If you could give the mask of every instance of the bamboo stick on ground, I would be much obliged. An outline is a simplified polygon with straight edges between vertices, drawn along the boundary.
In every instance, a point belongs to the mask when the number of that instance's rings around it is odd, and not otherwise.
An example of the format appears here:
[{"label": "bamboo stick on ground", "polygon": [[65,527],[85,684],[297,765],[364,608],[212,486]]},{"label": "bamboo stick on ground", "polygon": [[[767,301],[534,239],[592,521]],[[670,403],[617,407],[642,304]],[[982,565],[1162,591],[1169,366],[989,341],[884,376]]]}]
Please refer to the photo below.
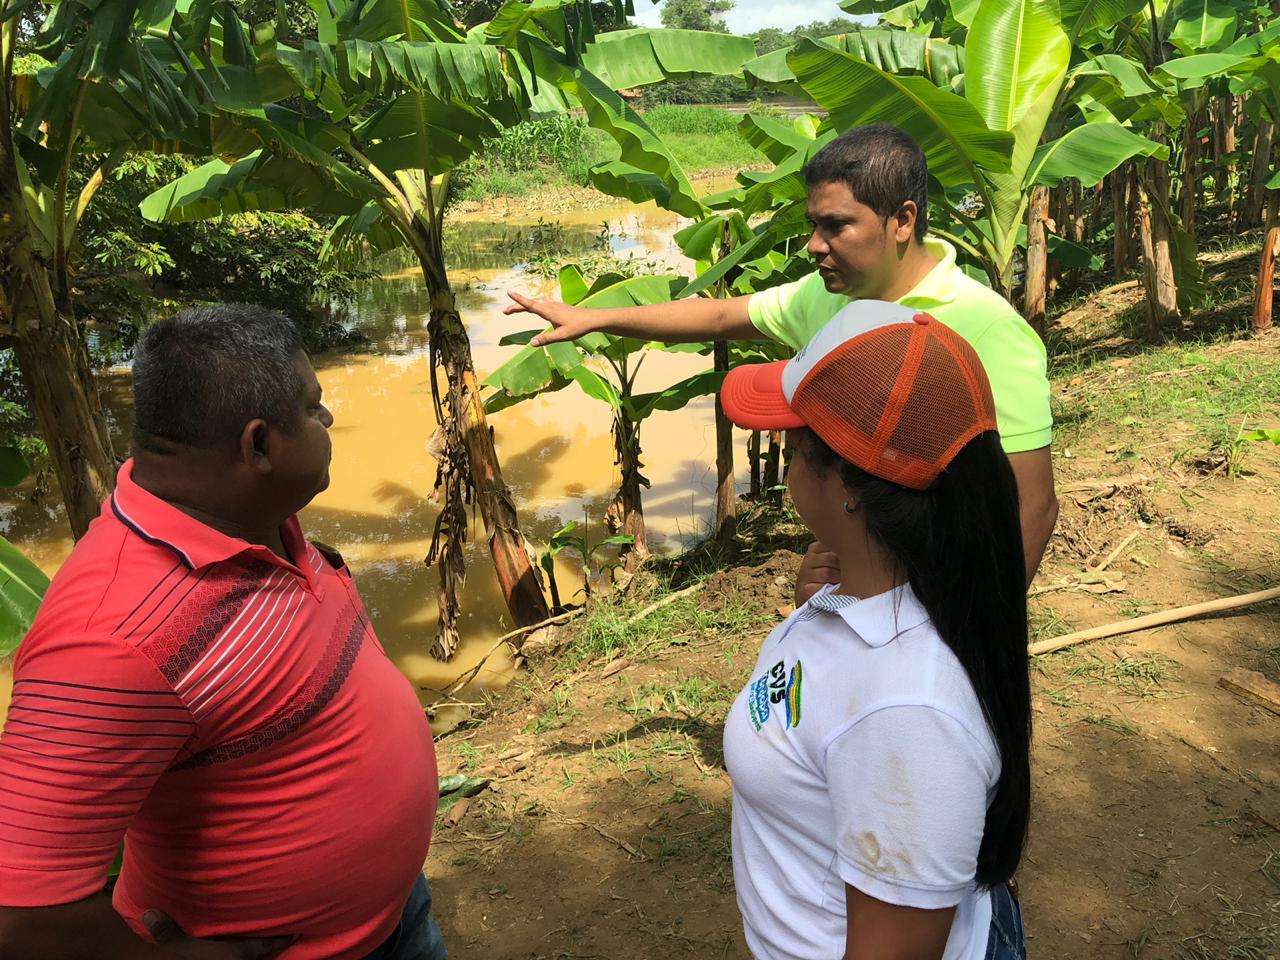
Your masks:
[{"label": "bamboo stick on ground", "polygon": [[1265,590],[1172,609],[1100,626],[1031,644],[1028,649],[1031,655],[1046,654],[1089,641],[1127,634],[1215,613],[1225,612],[1280,599],[1280,586]]}]

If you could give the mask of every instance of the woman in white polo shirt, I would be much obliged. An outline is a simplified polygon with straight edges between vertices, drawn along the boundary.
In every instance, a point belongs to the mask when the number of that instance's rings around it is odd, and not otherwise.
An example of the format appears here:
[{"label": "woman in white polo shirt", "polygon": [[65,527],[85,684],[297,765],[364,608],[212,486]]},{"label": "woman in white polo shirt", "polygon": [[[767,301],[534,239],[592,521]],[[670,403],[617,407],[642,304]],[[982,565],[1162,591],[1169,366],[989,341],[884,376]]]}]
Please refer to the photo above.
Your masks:
[{"label": "woman in white polo shirt", "polygon": [[725,722],[725,756],[733,782],[733,848],[735,879],[748,947],[759,960],[1017,960],[1026,957],[1020,912],[1008,885],[1021,857],[1030,809],[1030,698],[1026,646],[1025,578],[1015,482],[996,431],[990,388],[977,356],[964,340],[927,316],[896,305],[864,300],[845,308],[790,362],[736,368],[725,381],[721,399],[731,420],[748,429],[789,429],[797,450],[787,479],[796,508],[815,536],[839,557],[843,580],[822,590],[767,637],[752,677]]}]

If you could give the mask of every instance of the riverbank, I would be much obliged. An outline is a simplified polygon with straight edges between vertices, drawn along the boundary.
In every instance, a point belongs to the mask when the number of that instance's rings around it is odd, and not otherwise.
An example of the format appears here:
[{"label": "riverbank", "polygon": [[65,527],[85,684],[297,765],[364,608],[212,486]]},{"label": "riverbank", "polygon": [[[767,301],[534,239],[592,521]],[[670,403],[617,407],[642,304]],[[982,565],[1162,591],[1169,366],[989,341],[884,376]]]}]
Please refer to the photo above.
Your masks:
[{"label": "riverbank", "polygon": [[[594,164],[616,160],[620,151],[615,141],[603,132],[586,126],[584,119],[569,114],[529,123],[505,131],[457,170],[452,201],[461,213],[492,202],[532,199],[536,208],[548,213],[617,203],[590,186],[588,172]],[[743,112],[710,106],[662,105],[645,111],[642,116],[691,178],[732,175],[745,168],[768,169],[768,160],[741,140],[735,131]],[[786,113],[768,104],[754,109],[782,117]],[[572,198],[563,205],[545,199],[560,196]]]},{"label": "riverbank", "polygon": [[[729,861],[729,787],[720,750],[722,717],[754,663],[759,642],[787,608],[805,531],[784,508],[752,507],[740,541],[728,553],[706,548],[654,565],[626,593],[526,648],[531,669],[481,706],[484,721],[440,740],[440,772],[481,775],[492,782],[466,806],[442,813],[427,867],[446,934],[460,955],[492,957],[743,957]],[[1113,960],[1268,960],[1280,950],[1280,718],[1218,687],[1220,676],[1239,666],[1280,681],[1280,609],[1275,604],[1076,647],[1033,659],[1035,815],[1020,879],[1032,956]],[[1139,293],[1132,281],[1095,291],[1061,316],[1051,335],[1061,521],[1031,598],[1034,640],[1162,609],[1252,591],[1280,582],[1280,541],[1273,508],[1280,485],[1280,447],[1240,442],[1240,427],[1274,426],[1280,403],[1280,335],[1240,338],[1256,246],[1204,257],[1214,298],[1181,341],[1152,348],[1135,337]],[[673,601],[636,621],[645,606],[674,597]]]}]

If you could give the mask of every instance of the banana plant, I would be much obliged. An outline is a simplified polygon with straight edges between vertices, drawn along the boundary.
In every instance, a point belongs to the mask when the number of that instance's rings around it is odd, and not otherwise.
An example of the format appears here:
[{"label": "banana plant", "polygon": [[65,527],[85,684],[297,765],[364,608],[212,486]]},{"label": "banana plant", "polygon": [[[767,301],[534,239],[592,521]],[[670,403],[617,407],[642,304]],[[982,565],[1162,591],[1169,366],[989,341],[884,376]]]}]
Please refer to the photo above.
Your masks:
[{"label": "banana plant", "polygon": [[[588,397],[610,407],[616,462],[621,474],[620,485],[606,513],[605,522],[610,534],[632,538],[622,549],[631,567],[648,554],[642,496],[650,481],[644,476],[640,439],[642,422],[657,410],[679,410],[691,400],[717,390],[724,372],[709,371],[693,375],[659,392],[636,394],[635,380],[650,350],[708,351],[708,344],[688,344],[674,347],[595,332],[574,342],[532,347],[526,344],[538,331],[530,330],[503,338],[502,345],[526,345],[484,381],[492,390],[484,405],[490,413],[574,384]],[[567,265],[560,270],[561,297],[567,303],[588,307],[607,308],[671,302],[689,283],[678,275],[625,277],[607,273],[588,285],[577,265]]]},{"label": "banana plant", "polygon": [[[230,159],[216,159],[149,196],[141,208],[146,216],[174,221],[208,217],[243,209],[301,208],[337,216],[325,253],[335,255],[409,248],[419,264],[431,304],[428,326],[438,462],[437,486],[442,504],[428,561],[440,564],[440,620],[432,652],[447,660],[457,646],[457,588],[464,574],[462,546],[467,532],[466,502],[475,494],[501,588],[517,624],[545,620],[547,605],[498,461],[443,249],[444,216],[453,170],[486,139],[529,117],[580,106],[592,124],[608,132],[620,145],[620,160],[592,170],[592,180],[618,191],[649,189],[661,182],[673,207],[691,212],[702,209],[674,159],[612,85],[594,74],[589,65],[609,66],[615,83],[649,82],[693,72],[736,69],[751,54],[739,38],[679,31],[626,31],[596,36],[585,0],[508,0],[491,20],[464,35],[444,0],[329,0],[315,3],[319,40],[292,49],[236,22],[211,39],[212,56],[250,68],[249,82],[228,93],[211,84],[218,106],[215,117]],[[443,370],[448,395],[440,396],[435,370]]]},{"label": "banana plant", "polygon": [[[203,92],[193,65],[175,54],[178,35],[193,24],[174,0],[33,3],[29,0],[0,0],[0,243],[6,252],[0,267],[0,346],[13,348],[40,435],[47,447],[74,536],[83,534],[114,482],[115,464],[80,322],[76,315],[72,282],[78,225],[114,166],[132,149],[147,149],[189,133]],[[76,176],[87,155],[98,164],[87,178]]]}]

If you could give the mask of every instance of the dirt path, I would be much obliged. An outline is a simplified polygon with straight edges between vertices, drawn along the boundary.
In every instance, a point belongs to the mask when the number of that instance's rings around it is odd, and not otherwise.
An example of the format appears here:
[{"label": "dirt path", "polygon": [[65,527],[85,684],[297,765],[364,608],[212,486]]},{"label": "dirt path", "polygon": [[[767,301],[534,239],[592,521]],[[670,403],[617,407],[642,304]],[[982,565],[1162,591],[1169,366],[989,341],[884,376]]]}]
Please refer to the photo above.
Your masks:
[{"label": "dirt path", "polygon": [[[721,722],[789,592],[803,532],[792,522],[762,515],[751,524],[735,565],[707,577],[704,590],[628,627],[624,620],[647,600],[642,583],[624,605],[601,607],[560,634],[558,651],[541,651],[528,675],[497,698],[485,723],[440,742],[441,772],[478,771],[494,779],[457,824],[440,824],[428,868],[453,957],[590,958],[742,957],[729,858],[729,787],[720,752]],[[1280,717],[1242,702],[1216,685],[1222,672],[1241,665],[1280,680],[1280,604],[1077,648],[1035,660],[1035,810],[1028,853],[1020,874],[1032,956],[1050,958],[1269,960],[1280,955]],[[1061,524],[1032,601],[1036,637],[1280,583],[1280,448],[1232,442],[1241,423],[1275,425],[1280,418],[1280,337],[1143,351],[1095,347],[1103,338],[1083,315],[1059,332],[1073,345],[1056,363],[1057,468],[1064,506]],[[717,564],[717,559],[692,557],[676,573],[677,583]],[[1117,288],[1106,296],[1123,300],[1137,295]],[[1094,568],[1123,546],[1104,571]]]}]

